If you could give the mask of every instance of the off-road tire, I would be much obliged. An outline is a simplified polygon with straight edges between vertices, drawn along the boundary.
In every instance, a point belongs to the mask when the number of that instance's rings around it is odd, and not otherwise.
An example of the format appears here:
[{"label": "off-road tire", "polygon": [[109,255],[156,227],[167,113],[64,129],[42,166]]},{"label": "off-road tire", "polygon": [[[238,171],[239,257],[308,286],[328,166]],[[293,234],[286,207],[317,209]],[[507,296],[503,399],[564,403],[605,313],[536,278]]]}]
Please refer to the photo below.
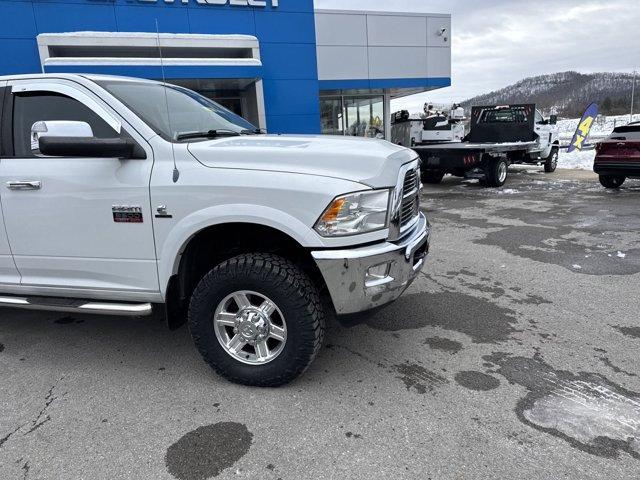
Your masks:
[{"label": "off-road tire", "polygon": [[505,173],[508,166],[508,164],[506,160],[502,158],[495,158],[488,160],[487,165],[484,169],[485,175],[483,186],[490,187],[500,187],[504,185],[508,176],[507,174],[502,174],[500,169],[505,168]]},{"label": "off-road tire", "polygon": [[430,184],[438,184],[442,181],[445,174],[442,172],[426,170],[421,170],[421,179],[423,183]]},{"label": "off-road tire", "polygon": [[599,180],[602,186],[609,189],[617,189],[625,182],[626,178],[625,176],[617,175],[599,175]]},{"label": "off-road tire", "polygon": [[[321,348],[325,327],[325,315],[316,286],[300,268],[289,260],[273,254],[253,253],[238,256],[222,262],[205,275],[196,288],[190,300],[188,319],[189,329],[196,346],[204,359],[217,373],[233,382],[245,385],[264,387],[276,387],[292,381],[307,369]],[[270,362],[262,365],[253,365],[242,363],[228,354],[216,337],[213,319],[216,307],[227,295],[240,290],[249,290],[265,295],[276,303],[285,318],[287,330],[287,340],[281,353]]]},{"label": "off-road tire", "polygon": [[559,152],[558,148],[553,147],[549,155],[545,160],[544,167],[544,171],[547,173],[552,173],[556,170],[559,156]]}]

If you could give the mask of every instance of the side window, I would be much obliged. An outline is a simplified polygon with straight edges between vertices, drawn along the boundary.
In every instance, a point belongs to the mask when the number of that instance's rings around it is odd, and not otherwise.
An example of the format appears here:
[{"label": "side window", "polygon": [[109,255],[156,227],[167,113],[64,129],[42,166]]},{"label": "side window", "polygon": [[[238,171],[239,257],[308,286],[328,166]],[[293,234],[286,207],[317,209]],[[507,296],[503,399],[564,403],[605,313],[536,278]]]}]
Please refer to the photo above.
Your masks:
[{"label": "side window", "polygon": [[4,152],[3,143],[3,134],[2,136],[3,124],[4,122],[2,121],[3,115],[3,109],[5,93],[6,91],[6,87],[0,87],[0,157],[6,154],[5,150]]},{"label": "side window", "polygon": [[88,123],[91,127],[96,138],[118,138],[120,135],[94,112],[82,103],[68,96],[51,92],[31,92],[14,95],[13,116],[13,137],[15,157],[34,157],[31,147],[31,129],[35,122],[42,121],[82,121]]}]

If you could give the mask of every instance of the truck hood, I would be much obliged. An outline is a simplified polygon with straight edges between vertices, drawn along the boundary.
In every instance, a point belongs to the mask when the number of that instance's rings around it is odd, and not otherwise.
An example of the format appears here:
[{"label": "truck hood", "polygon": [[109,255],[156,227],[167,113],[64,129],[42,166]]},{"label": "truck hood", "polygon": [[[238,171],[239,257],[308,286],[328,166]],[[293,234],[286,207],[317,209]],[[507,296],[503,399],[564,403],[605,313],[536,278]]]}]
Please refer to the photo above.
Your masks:
[{"label": "truck hood", "polygon": [[205,166],[213,168],[226,168],[282,172],[338,178],[361,183],[376,188],[396,186],[399,167],[416,158],[415,152],[383,140],[336,136],[316,136],[250,135],[190,143],[187,148],[193,156]]}]

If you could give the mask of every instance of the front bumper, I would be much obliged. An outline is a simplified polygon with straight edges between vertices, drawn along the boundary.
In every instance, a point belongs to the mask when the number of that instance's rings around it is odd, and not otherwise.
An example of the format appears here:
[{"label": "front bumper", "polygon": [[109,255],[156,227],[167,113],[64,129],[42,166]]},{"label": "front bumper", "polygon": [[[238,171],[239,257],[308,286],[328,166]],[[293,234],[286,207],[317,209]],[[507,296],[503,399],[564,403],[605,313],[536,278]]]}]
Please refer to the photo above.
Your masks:
[{"label": "front bumper", "polygon": [[[429,250],[430,236],[430,226],[425,216],[420,212],[419,220],[412,230],[396,243],[387,242],[371,246],[350,249],[313,251],[312,254],[323,276],[338,315],[343,315],[361,312],[381,306],[396,300],[412,282],[422,268]],[[370,268],[388,265],[385,275],[369,276]]]}]

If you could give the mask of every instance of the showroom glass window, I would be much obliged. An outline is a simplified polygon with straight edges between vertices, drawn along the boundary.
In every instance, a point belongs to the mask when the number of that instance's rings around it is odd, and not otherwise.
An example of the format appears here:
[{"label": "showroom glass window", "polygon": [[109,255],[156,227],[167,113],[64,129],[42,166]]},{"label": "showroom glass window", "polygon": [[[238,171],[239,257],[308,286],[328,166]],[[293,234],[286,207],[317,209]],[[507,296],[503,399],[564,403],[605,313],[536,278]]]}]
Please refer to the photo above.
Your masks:
[{"label": "showroom glass window", "polygon": [[345,135],[372,138],[384,138],[384,100],[382,96],[377,96],[373,97],[344,97],[345,119]]},{"label": "showroom glass window", "polygon": [[323,97],[320,102],[321,118],[321,130],[323,134],[332,135],[344,135],[344,131],[342,97]]},{"label": "showroom glass window", "polygon": [[384,98],[382,95],[370,96],[345,95],[345,96],[321,97],[321,114],[322,134],[328,134],[354,136],[369,138],[384,138],[385,124]]}]

